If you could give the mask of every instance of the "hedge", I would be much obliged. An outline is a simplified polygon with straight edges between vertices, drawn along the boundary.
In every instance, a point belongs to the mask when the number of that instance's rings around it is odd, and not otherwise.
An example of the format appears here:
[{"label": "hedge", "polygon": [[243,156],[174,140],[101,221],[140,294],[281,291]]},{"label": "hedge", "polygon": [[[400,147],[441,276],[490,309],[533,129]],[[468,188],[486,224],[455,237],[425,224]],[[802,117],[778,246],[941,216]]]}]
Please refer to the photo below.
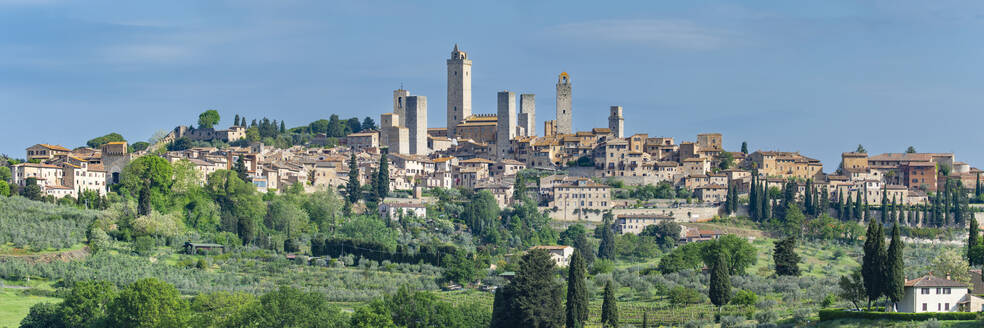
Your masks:
[{"label": "hedge", "polygon": [[938,320],[974,320],[978,319],[978,313],[972,312],[928,312],[914,313],[892,312],[877,312],[855,311],[849,311],[842,309],[827,309],[819,311],[819,321],[827,321],[839,319],[861,319],[882,320],[905,321],[923,321],[935,318]]}]

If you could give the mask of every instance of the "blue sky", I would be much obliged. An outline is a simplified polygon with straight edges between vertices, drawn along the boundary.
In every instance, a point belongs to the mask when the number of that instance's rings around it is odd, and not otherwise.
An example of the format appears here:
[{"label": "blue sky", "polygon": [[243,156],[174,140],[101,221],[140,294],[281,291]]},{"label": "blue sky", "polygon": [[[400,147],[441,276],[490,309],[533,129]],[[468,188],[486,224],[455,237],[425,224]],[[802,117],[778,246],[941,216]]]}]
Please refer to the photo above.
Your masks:
[{"label": "blue sky", "polygon": [[494,113],[497,90],[537,94],[538,126],[554,116],[554,85],[559,72],[572,74],[575,129],[582,130],[605,125],[609,105],[624,105],[627,131],[692,141],[699,132],[723,132],[726,149],[737,151],[742,140],[752,149],[797,151],[823,160],[828,173],[839,163],[839,154],[863,143],[871,153],[900,152],[911,144],[920,151],[955,152],[958,160],[984,167],[984,134],[978,129],[984,119],[984,41],[984,3],[972,1],[652,1],[627,2],[549,1],[161,1],[157,3],[130,1],[0,0],[0,82],[1,152],[23,158],[24,147],[43,142],[74,147],[104,133],[119,132],[132,142],[147,139],[156,131],[194,122],[201,110],[218,109],[226,126],[237,113],[252,119],[266,116],[296,126],[336,113],[343,117],[377,115],[391,109],[391,92],[402,84],[414,94],[430,97],[429,125],[444,126],[445,60],[455,42],[473,59],[473,106],[476,113]]}]

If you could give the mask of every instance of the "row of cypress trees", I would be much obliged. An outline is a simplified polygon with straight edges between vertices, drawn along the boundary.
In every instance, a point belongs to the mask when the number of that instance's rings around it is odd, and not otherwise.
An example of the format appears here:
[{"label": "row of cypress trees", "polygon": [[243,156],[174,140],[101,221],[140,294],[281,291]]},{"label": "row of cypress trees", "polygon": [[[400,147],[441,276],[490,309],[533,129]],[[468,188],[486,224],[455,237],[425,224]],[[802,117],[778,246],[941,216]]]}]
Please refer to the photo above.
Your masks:
[{"label": "row of cypress trees", "polygon": [[861,271],[869,309],[871,308],[871,303],[883,296],[888,298],[894,304],[900,302],[904,294],[903,289],[905,280],[903,255],[904,245],[900,235],[900,229],[897,223],[892,225],[892,237],[887,249],[885,245],[884,225],[875,218],[868,225],[864,247]]}]

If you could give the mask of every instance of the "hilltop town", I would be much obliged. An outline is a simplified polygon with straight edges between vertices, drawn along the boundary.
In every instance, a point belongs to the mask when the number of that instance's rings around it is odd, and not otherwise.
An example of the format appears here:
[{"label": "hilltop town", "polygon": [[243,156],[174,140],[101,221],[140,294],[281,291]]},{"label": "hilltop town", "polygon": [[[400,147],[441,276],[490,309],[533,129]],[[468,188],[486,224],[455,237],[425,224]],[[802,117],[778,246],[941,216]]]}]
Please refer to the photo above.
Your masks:
[{"label": "hilltop town", "polygon": [[[747,197],[755,180],[768,187],[782,188],[787,181],[795,181],[800,198],[808,188],[832,201],[861,198],[869,205],[880,206],[883,193],[888,193],[889,199],[902,205],[923,205],[929,202],[928,196],[955,182],[970,189],[980,183],[981,170],[959,161],[953,153],[904,152],[869,155],[863,148],[843,153],[841,162],[824,170],[822,162],[799,152],[772,150],[727,149],[721,133],[701,133],[686,141],[643,133],[626,135],[623,122],[630,113],[619,106],[610,106],[608,124],[585,131],[573,131],[572,76],[560,72],[556,86],[556,116],[543,125],[542,136],[537,133],[535,95],[498,91],[497,112],[488,114],[472,113],[471,60],[456,44],[447,61],[447,127],[428,127],[428,98],[400,88],[392,93],[393,111],[379,114],[378,127],[372,118],[322,121],[286,130],[283,122],[265,120],[249,122],[238,114],[233,125],[224,130],[202,125],[197,127],[177,126],[151,143],[128,144],[121,139],[90,147],[71,148],[41,143],[26,148],[26,163],[12,164],[12,184],[23,188],[29,178],[35,178],[44,196],[77,198],[85,190],[104,195],[118,181],[123,168],[136,157],[158,155],[172,163],[187,159],[198,173],[201,185],[215,170],[230,170],[243,160],[247,175],[258,191],[283,190],[298,183],[307,191],[346,186],[351,158],[354,154],[361,184],[369,184],[378,168],[380,156],[387,153],[390,189],[410,197],[431,188],[462,188],[491,191],[503,209],[514,200],[516,173],[534,169],[546,176],[530,195],[557,221],[601,221],[601,213],[611,211],[623,215],[661,214],[673,216],[682,221],[710,219],[734,188],[738,197]],[[677,202],[650,204],[641,210],[635,200],[613,191],[622,187],[669,185]],[[681,205],[692,209],[673,210]]]}]

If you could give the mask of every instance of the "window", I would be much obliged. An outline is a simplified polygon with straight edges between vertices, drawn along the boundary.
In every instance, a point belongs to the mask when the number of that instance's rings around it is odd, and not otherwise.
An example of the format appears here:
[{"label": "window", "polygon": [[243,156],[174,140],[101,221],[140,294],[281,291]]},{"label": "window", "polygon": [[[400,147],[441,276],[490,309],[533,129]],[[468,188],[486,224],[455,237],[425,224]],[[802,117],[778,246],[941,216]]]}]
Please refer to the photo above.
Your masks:
[{"label": "window", "polygon": [[944,310],[949,311],[950,307],[949,303],[945,303],[944,306]]},{"label": "window", "polygon": [[951,288],[943,288],[943,294],[951,294]]},{"label": "window", "polygon": [[938,302],[938,307],[937,311],[941,311],[942,310],[941,306],[943,306],[939,303]]},{"label": "window", "polygon": [[926,311],[928,310],[927,307],[927,303],[922,303],[922,311]]}]

